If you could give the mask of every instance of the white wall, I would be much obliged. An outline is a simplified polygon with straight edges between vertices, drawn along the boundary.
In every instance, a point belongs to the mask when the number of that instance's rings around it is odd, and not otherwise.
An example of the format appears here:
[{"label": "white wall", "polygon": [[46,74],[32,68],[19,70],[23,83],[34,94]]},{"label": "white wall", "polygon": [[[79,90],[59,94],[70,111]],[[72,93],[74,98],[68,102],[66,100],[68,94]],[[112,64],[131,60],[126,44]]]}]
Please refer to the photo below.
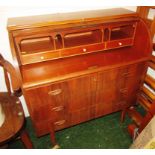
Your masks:
[{"label": "white wall", "polygon": [[[51,13],[70,12],[82,10],[103,9],[112,8],[117,7],[115,6],[104,6],[104,4],[102,3],[96,3],[96,1],[89,3],[86,4],[88,5],[83,5],[83,0],[79,0],[79,1],[78,5],[74,3],[74,1],[73,0],[71,4],[65,3],[64,4],[65,0],[61,0],[63,1],[62,5],[61,5],[57,3],[53,3],[53,5],[49,7],[34,7],[26,6],[28,7],[14,6],[4,7],[0,6],[0,54],[1,52],[3,56],[12,63],[12,58],[9,43],[7,31],[6,27],[7,25],[7,19],[10,17],[25,16],[32,15],[47,14]],[[6,90],[4,82],[3,73],[1,69],[0,72],[0,91],[2,91]],[[24,109],[26,117],[27,116],[29,115],[25,102],[23,97],[21,97],[22,102]],[[124,7],[126,8],[135,11],[137,7],[133,6],[129,6],[131,7]]]}]

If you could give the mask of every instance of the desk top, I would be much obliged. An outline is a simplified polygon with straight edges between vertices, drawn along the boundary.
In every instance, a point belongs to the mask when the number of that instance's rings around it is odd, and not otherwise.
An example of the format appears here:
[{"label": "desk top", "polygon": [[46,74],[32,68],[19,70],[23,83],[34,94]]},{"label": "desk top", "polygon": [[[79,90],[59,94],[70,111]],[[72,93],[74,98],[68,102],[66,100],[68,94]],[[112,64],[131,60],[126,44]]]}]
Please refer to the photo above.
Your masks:
[{"label": "desk top", "polygon": [[60,13],[44,15],[28,16],[23,17],[9,18],[7,27],[9,31],[12,30],[14,30],[26,28],[49,26],[54,25],[62,25],[85,22],[100,21],[114,19],[112,20],[117,19],[125,17],[134,17],[139,15],[137,13],[126,9],[120,8],[112,8],[114,9],[95,10],[84,11],[65,13]]}]

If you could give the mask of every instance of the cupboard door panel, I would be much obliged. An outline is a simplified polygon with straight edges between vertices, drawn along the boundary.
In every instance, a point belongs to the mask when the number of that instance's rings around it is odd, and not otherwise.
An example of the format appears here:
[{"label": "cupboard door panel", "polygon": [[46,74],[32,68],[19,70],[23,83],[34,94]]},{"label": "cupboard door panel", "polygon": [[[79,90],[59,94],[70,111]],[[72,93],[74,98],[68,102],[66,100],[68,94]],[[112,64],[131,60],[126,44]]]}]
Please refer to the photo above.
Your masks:
[{"label": "cupboard door panel", "polygon": [[122,68],[114,69],[102,72],[98,74],[98,82],[96,94],[96,105],[97,103],[96,110],[96,115],[99,116],[116,111],[121,109],[122,107],[121,105],[120,107],[117,105],[126,100],[126,94],[125,79],[123,76],[127,69],[125,66],[124,68]]},{"label": "cupboard door panel", "polygon": [[78,110],[73,111],[75,112],[69,112],[69,121],[71,126],[74,125],[87,121],[92,119],[95,118],[95,107],[93,106],[94,107],[82,108]]},{"label": "cupboard door panel", "polygon": [[68,88],[69,92],[68,95],[69,101],[68,110],[70,111],[74,111],[78,109],[86,108],[87,107],[89,108],[93,103],[93,95],[91,94],[95,93],[95,84],[96,86],[95,82],[97,81],[93,81],[95,77],[92,76],[94,75],[87,75],[89,76],[85,76],[74,79],[69,80],[68,83]]}]

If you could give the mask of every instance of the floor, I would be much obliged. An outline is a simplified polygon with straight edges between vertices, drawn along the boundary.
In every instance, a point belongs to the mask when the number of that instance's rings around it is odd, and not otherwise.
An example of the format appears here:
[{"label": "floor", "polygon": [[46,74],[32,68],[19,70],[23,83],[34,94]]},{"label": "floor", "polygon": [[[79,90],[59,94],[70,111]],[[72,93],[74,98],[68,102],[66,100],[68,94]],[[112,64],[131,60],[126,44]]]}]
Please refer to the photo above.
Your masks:
[{"label": "floor", "polygon": [[[127,116],[123,124],[120,123],[120,112],[118,112],[103,117],[86,122],[66,129],[56,132],[56,137],[57,141],[60,146],[61,149],[125,149],[129,148],[132,142],[132,141],[127,131],[127,125],[130,121],[130,120]],[[26,127],[28,132],[29,132],[31,138],[35,149],[47,149],[52,148],[52,146],[50,140],[49,135],[44,136],[39,138],[36,137],[32,126],[30,118],[27,118],[27,123]],[[22,144],[19,140],[17,140],[10,143],[9,146],[10,149],[20,149],[24,148]]]}]

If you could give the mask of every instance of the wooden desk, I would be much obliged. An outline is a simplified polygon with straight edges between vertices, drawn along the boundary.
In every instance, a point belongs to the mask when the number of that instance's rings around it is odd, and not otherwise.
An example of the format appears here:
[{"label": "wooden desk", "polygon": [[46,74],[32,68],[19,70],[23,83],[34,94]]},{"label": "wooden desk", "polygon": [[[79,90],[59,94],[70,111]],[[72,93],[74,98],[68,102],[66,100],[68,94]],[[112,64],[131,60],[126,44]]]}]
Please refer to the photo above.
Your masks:
[{"label": "wooden desk", "polygon": [[117,8],[117,9],[89,11],[80,12],[38,16],[13,18],[8,20],[8,29],[11,48],[16,70],[22,81],[22,88],[28,108],[37,136],[44,135],[51,132],[51,138],[55,144],[54,131],[60,130],[77,124],[121,110],[135,103],[141,81],[144,77],[146,70],[146,64],[151,52],[151,41],[150,34],[147,27],[141,18],[139,18],[137,13],[125,9]]}]

